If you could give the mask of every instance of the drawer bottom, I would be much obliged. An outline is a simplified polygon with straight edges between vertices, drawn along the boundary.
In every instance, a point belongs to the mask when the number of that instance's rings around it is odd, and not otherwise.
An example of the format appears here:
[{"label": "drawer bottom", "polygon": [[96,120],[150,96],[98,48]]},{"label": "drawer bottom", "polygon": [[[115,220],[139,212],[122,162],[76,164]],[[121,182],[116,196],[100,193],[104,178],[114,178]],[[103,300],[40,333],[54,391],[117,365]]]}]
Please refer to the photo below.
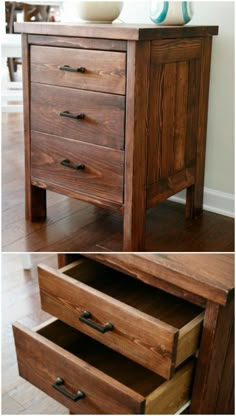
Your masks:
[{"label": "drawer bottom", "polygon": [[74,414],[174,414],[191,398],[191,387],[194,368],[194,359],[190,359],[180,367],[173,378],[167,381],[158,375],[105,346],[58,320],[53,319],[41,326],[35,331],[31,331],[19,324],[13,326],[19,370],[21,376],[64,405]]}]

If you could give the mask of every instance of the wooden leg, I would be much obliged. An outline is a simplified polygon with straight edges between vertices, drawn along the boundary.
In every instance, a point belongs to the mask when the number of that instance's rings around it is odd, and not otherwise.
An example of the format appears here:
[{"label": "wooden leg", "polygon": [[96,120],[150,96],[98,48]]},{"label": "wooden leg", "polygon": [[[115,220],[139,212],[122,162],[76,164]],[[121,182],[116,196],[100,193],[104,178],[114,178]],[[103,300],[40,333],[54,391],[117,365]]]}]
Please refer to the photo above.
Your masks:
[{"label": "wooden leg", "polygon": [[124,227],[123,236],[123,251],[144,251],[145,229],[146,193],[146,178],[147,168],[146,170],[147,136],[148,104],[149,78],[150,54],[150,42],[137,42],[129,41],[127,46],[128,50],[129,59],[127,63],[127,81],[128,89],[126,112],[126,158],[125,181]]},{"label": "wooden leg", "polygon": [[46,218],[46,190],[32,185],[28,186],[30,187],[26,186],[26,219],[35,222],[44,221]]},{"label": "wooden leg", "polygon": [[185,215],[186,219],[192,219],[200,215],[202,215],[203,209],[203,184],[199,186],[197,185],[193,185],[188,188],[187,187],[186,198],[186,204]]},{"label": "wooden leg", "polygon": [[209,88],[210,66],[212,40],[210,37],[206,37],[202,42],[202,52],[200,62],[201,71],[200,71],[201,75],[199,93],[199,104],[197,129],[196,136],[197,140],[196,145],[196,155],[195,178],[195,184],[187,189],[186,210],[186,218],[193,218],[201,214],[202,214],[203,199],[204,181],[205,154],[206,150],[207,117]]},{"label": "wooden leg", "polygon": [[209,302],[206,309],[202,337],[198,359],[196,373],[193,388],[191,408],[191,414],[234,414],[234,402],[233,398],[234,392],[234,303],[233,299],[229,304],[223,307],[213,303]]},{"label": "wooden leg", "polygon": [[145,202],[144,196],[142,194],[142,200],[140,197],[140,203],[138,207],[134,205],[130,207],[125,207],[124,212],[123,235],[123,251],[130,252],[144,251],[145,243],[145,215],[146,211]]}]

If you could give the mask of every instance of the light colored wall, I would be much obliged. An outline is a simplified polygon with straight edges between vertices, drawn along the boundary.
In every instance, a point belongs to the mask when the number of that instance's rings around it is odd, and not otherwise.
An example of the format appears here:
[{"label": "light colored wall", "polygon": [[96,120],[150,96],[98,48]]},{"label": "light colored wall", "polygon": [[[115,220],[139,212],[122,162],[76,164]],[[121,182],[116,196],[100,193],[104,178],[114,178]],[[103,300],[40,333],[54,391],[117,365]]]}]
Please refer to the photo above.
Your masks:
[{"label": "light colored wall", "polygon": [[[203,1],[199,2],[194,2],[194,16],[190,24],[199,25],[219,25],[219,36],[213,38],[213,44],[211,73],[209,105],[207,144],[205,180],[205,187],[227,193],[234,194],[234,2],[221,1],[217,2],[213,1]],[[126,22],[136,22],[151,23],[148,16],[148,1],[138,1],[126,0],[124,8],[119,18]]]}]

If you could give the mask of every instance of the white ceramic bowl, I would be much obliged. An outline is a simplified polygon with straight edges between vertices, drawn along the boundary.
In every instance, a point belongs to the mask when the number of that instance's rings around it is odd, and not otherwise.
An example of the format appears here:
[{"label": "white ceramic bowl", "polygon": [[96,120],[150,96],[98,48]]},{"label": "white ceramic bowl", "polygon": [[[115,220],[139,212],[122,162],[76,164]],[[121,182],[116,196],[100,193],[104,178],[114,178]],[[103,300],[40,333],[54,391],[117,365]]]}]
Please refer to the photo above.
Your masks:
[{"label": "white ceramic bowl", "polygon": [[76,2],[76,7],[78,12],[79,18],[85,21],[96,23],[110,23],[116,19],[120,14],[122,10],[123,6],[123,1],[119,1],[115,0],[111,1],[102,1],[98,0],[94,1],[86,0],[80,0]]}]

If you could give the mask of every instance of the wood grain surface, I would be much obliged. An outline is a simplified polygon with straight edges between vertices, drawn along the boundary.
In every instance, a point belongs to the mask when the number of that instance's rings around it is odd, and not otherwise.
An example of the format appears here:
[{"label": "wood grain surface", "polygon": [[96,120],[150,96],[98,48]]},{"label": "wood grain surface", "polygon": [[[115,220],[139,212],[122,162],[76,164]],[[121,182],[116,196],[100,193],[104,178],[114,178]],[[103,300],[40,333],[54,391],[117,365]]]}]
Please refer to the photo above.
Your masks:
[{"label": "wood grain surface", "polygon": [[28,35],[28,39],[30,44],[35,45],[40,45],[62,47],[67,47],[83,49],[117,51],[127,51],[127,45],[126,41],[118,40],[104,39],[100,39],[92,38],[94,39],[79,37],[81,38],[75,37],[50,36]]},{"label": "wood grain surface", "polygon": [[[47,222],[33,223],[25,219],[24,210],[25,206],[24,197],[24,154],[23,117],[22,113],[3,113],[2,120],[2,246],[4,251],[18,252],[27,251],[57,252],[98,251],[122,251],[122,231],[123,223],[121,214],[101,208],[101,200],[105,206],[108,201],[97,198],[99,208],[92,205],[51,191],[47,191],[47,200],[48,217]],[[176,251],[187,252],[206,251],[219,251],[228,252],[234,250],[234,219],[214,213],[205,211],[203,215],[193,220],[184,220],[184,206],[175,202],[165,201],[150,209],[146,215],[146,250],[167,252]],[[179,289],[179,296],[186,291]],[[121,205],[112,203],[113,207]],[[12,169],[12,166],[17,166],[17,169]]]},{"label": "wood grain surface", "polygon": [[[177,340],[176,336],[178,331],[174,328],[168,325],[134,309],[129,306],[90,288],[81,284],[66,276],[58,279],[59,274],[52,270],[40,268],[39,272],[42,308],[55,316],[56,316],[78,329],[82,330],[89,335],[122,353],[135,361],[140,363],[148,368],[152,368],[161,375],[168,379],[173,373],[173,362],[175,355],[176,344]],[[79,321],[79,317],[85,309],[92,313],[92,319],[102,325],[107,322],[111,322],[115,329],[104,334],[97,332]],[[158,334],[157,340],[154,339],[154,333]],[[140,332],[140,324],[143,328]]]},{"label": "wood grain surface", "polygon": [[[31,157],[32,164],[31,171],[32,179],[38,179],[50,188],[50,183],[66,188],[74,192],[79,192],[99,197],[119,203],[123,203],[123,163],[124,153],[120,151],[72,140],[65,139],[55,136],[48,135],[36,132],[31,132],[31,139],[32,144]],[[86,168],[79,170],[60,165],[63,160],[69,160],[73,166],[83,164]]]},{"label": "wood grain surface", "polygon": [[[127,414],[140,412],[144,398],[139,394],[92,366],[82,359],[77,357],[55,343],[32,331],[19,324],[15,324],[13,328],[14,332],[18,362],[20,375],[45,392],[75,413],[95,414],[114,413],[114,414],[121,413]],[[74,394],[79,390],[85,391],[86,397],[78,402],[74,402],[53,388],[52,384],[56,381],[57,377],[62,377],[65,381],[65,388]],[[65,334],[71,331],[71,328],[62,324],[60,332]],[[53,322],[49,332],[53,335]],[[88,339],[86,348],[89,354]],[[93,358],[97,356],[93,349]]]},{"label": "wood grain surface", "polygon": [[[71,270],[60,272],[43,266],[39,267],[39,280],[42,308],[72,326],[84,332],[166,378],[170,378],[174,373],[176,349],[179,364],[195,352],[198,345],[201,323],[203,317],[200,309],[188,303],[147,286],[129,277],[118,273],[109,268],[99,267],[99,264],[79,260],[78,265],[71,265]],[[92,314],[91,320],[103,326],[107,322],[111,322],[114,327],[112,331],[102,334],[77,319],[86,309]],[[181,356],[179,353],[177,331],[184,327],[188,335],[195,331],[195,336],[182,337]],[[199,320],[195,322],[196,316],[200,316]]]},{"label": "wood grain surface", "polygon": [[3,415],[30,414],[69,414],[66,408],[39,390],[19,376],[12,327],[13,322],[17,320],[26,325],[33,327],[50,318],[48,314],[44,312],[40,309],[40,301],[36,267],[39,262],[56,266],[57,262],[57,258],[56,254],[39,253],[30,254],[31,266],[31,270],[22,270],[22,253],[9,254],[3,253],[1,259],[2,270],[1,274],[2,290],[2,297],[1,301],[4,312],[2,316],[1,350],[2,358],[1,372],[2,376],[1,389],[1,411]]},{"label": "wood grain surface", "polygon": [[150,47],[150,42],[128,42],[127,85],[126,108],[126,147],[125,152],[126,156],[125,163],[125,183],[124,188],[125,192],[124,199],[125,207],[124,211],[123,234],[123,251],[139,251],[144,249],[145,245],[145,223],[146,199],[145,182],[147,158],[146,156],[147,146],[148,101],[149,81]]},{"label": "wood grain surface", "polygon": [[[31,83],[31,128],[34,130],[85,142],[89,142],[103,146],[120,149],[124,149],[124,122],[125,98],[121,96],[109,94],[87,91],[85,91],[69,88],[60,87]],[[60,113],[66,111],[76,115],[81,114],[86,116],[82,119],[73,119],[61,116]]]},{"label": "wood grain surface", "polygon": [[[130,254],[119,254],[106,253],[102,254],[86,254],[86,256],[99,261],[110,266],[116,266],[142,280],[145,279],[146,283],[150,284],[158,287],[159,280],[166,282],[193,294],[222,305],[226,305],[234,295],[234,258],[232,254],[212,254],[208,255],[196,253],[195,254],[183,253],[185,254],[165,253],[161,254],[155,253],[140,254],[136,253]],[[150,279],[147,278],[150,274]]]},{"label": "wood grain surface", "polygon": [[23,61],[22,66],[23,83],[24,87],[23,89],[24,111],[24,147],[25,169],[25,216],[27,220],[38,221],[45,220],[46,216],[46,191],[35,186],[31,185],[31,176],[30,169],[31,163],[30,159],[31,149],[31,142],[30,125],[31,121],[30,100],[30,54],[28,42],[28,37],[25,33],[22,36],[22,57]]},{"label": "wood grain surface", "polygon": [[[195,183],[198,172],[195,167],[196,162],[197,124],[199,107],[200,73],[200,61],[202,50],[201,38],[189,39],[157,40],[151,43],[150,91],[149,98],[149,118],[147,178],[147,207],[150,207],[185,188],[189,188]],[[156,111],[151,110],[156,107]],[[201,140],[200,135],[197,140]],[[186,203],[189,204],[189,198]]]},{"label": "wood grain surface", "polygon": [[[72,413],[95,414],[129,414],[144,413],[153,414],[162,409],[164,414],[171,414],[179,409],[190,398],[190,389],[194,364],[192,360],[183,366],[171,381],[165,382],[161,377],[138,365],[79,332],[75,333],[73,329],[58,321],[51,321],[46,328],[41,328],[36,334],[19,324],[14,324],[14,332],[19,366],[21,375],[68,407]],[[65,380],[65,388],[73,393],[80,389],[85,393],[85,398],[77,402],[73,402],[59,392],[52,388],[52,384],[59,375]],[[65,345],[67,339],[71,339],[71,345]],[[61,334],[67,334],[68,338],[61,338]],[[165,400],[167,396],[171,397],[170,401]],[[144,407],[147,396],[147,408]]]},{"label": "wood grain surface", "polygon": [[91,38],[113,39],[122,40],[148,40],[164,38],[176,38],[202,36],[210,36],[218,34],[218,26],[192,26],[190,25],[186,27],[159,27],[152,24],[124,24],[124,23],[112,25],[102,24],[89,24],[85,23],[77,24],[54,23],[36,22],[19,23],[19,22],[14,25],[15,32],[19,32],[33,34],[46,35],[73,36],[77,37],[81,36]]},{"label": "wood grain surface", "polygon": [[[39,46],[31,45],[31,81],[41,83],[68,87],[85,90],[97,91],[118,94],[125,94],[126,75],[126,53],[107,51],[73,49],[69,48]],[[69,72],[58,69],[65,64],[75,68],[85,67],[85,72]]]},{"label": "wood grain surface", "polygon": [[199,58],[201,54],[201,38],[196,38],[194,39],[177,39],[152,41],[151,46],[151,51],[152,59],[153,63],[158,64],[176,62],[183,62],[185,61]]},{"label": "wood grain surface", "polygon": [[[196,71],[195,67],[195,72],[198,78],[200,78],[197,122],[193,121],[197,127],[195,127],[196,147],[196,175],[195,184],[187,190],[187,195],[186,214],[187,218],[191,217],[192,218],[197,215],[202,214],[203,206],[204,178],[205,155],[206,151],[207,123],[209,90],[210,74],[210,68],[212,44],[212,37],[202,39],[202,50],[201,59]],[[194,89],[197,90],[197,85]],[[192,82],[196,82],[196,78],[195,80]]]},{"label": "wood grain surface", "polygon": [[234,298],[224,307],[209,301],[207,307],[204,322],[202,338],[198,359],[198,364],[193,389],[193,397],[190,411],[194,414],[234,414],[234,356],[233,352],[234,338]]}]

